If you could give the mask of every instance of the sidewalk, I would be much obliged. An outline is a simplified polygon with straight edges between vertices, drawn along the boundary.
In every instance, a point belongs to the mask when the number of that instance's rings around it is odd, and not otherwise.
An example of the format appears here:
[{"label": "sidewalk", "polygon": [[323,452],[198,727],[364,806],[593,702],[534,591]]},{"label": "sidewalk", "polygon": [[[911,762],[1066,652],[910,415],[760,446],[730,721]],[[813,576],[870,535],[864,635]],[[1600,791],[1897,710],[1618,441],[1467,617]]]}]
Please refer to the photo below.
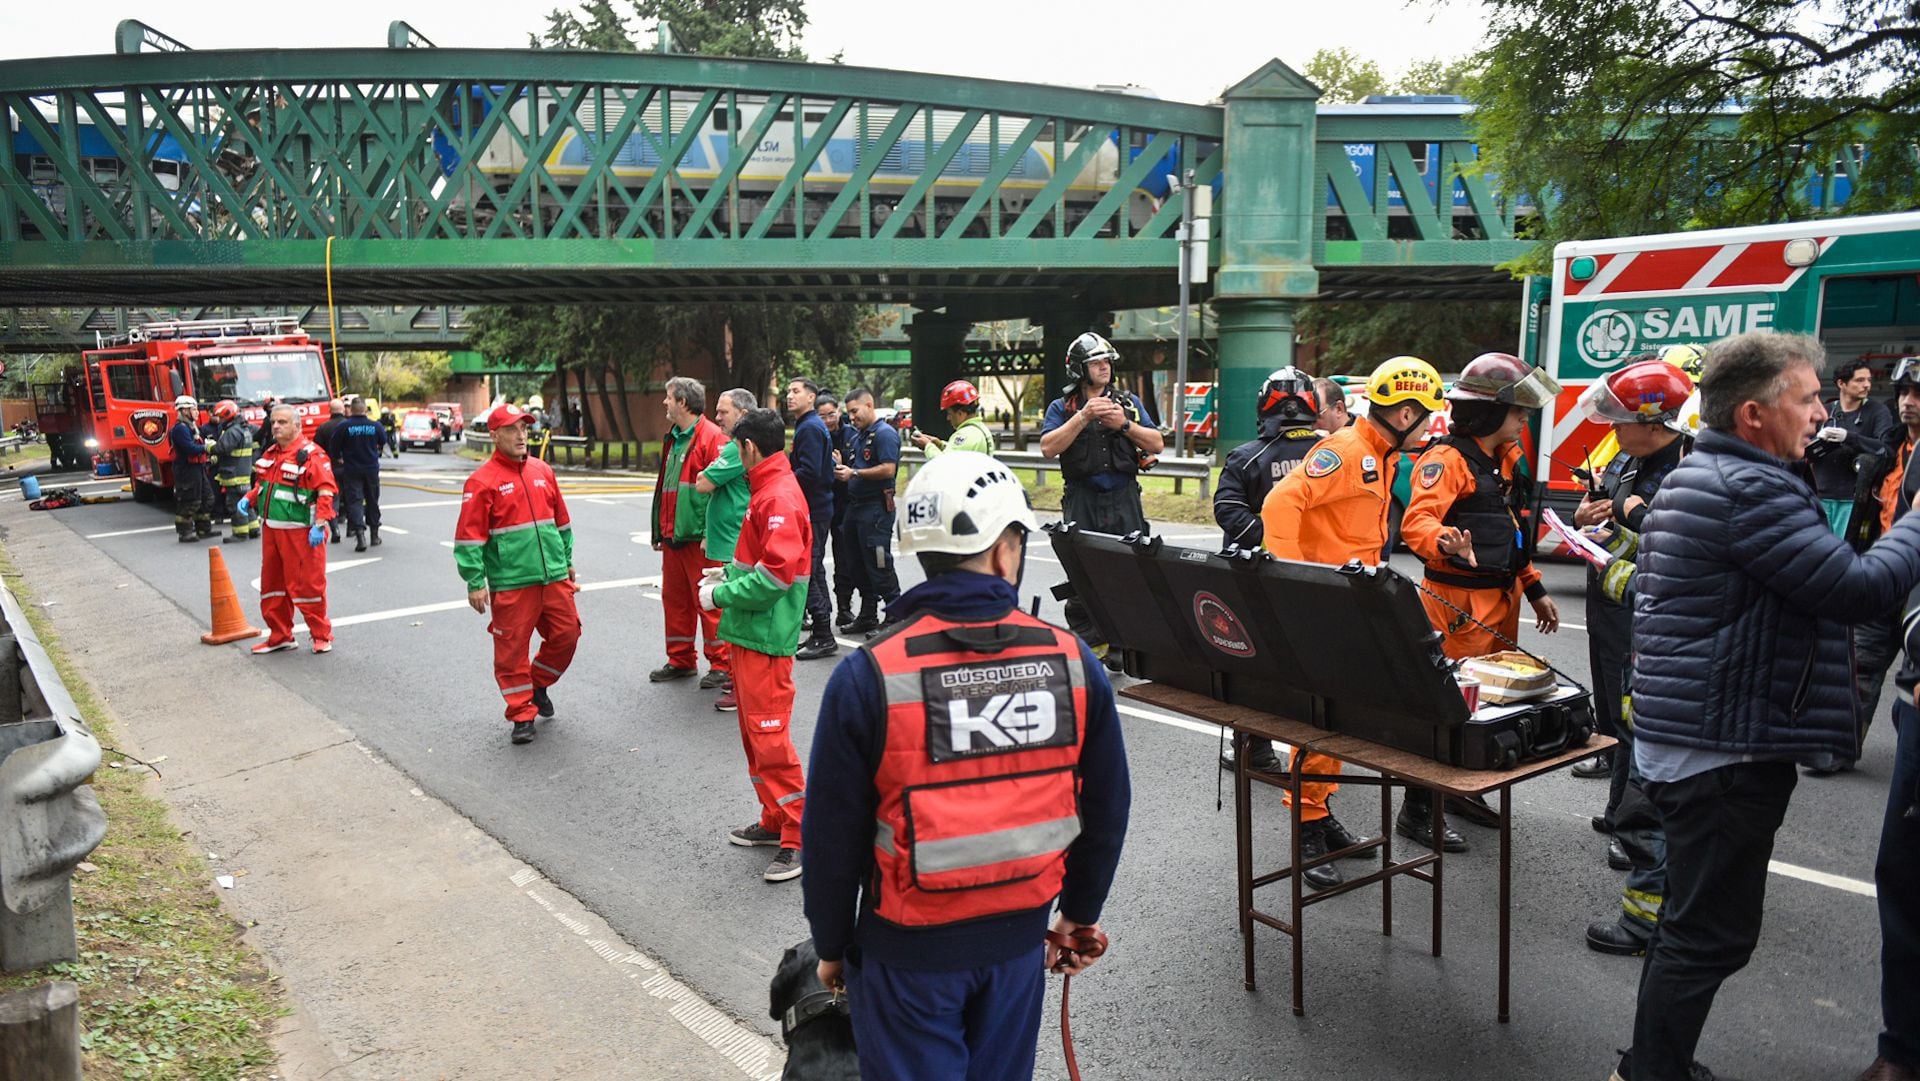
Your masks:
[{"label": "sidewalk", "polygon": [[126,752],[146,760],[166,756],[157,788],[196,847],[211,854],[207,875],[235,874],[235,889],[215,891],[287,988],[296,1008],[277,1034],[281,1079],[681,1079],[723,1081],[778,1077],[785,1057],[777,1045],[703,1001],[591,913],[445,804],[426,795],[317,708],[263,679],[246,646],[202,647],[205,612],[184,612],[48,514],[13,507],[6,516],[5,542],[20,572],[48,612],[67,651],[113,716]]}]

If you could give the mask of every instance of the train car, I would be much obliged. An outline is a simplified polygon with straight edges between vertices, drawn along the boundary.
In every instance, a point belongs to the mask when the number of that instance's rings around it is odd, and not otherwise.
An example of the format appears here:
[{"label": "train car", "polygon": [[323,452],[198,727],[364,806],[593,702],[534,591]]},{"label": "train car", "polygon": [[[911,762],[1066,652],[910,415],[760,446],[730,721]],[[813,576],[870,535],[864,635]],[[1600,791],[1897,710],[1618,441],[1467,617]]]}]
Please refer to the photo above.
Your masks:
[{"label": "train car", "polygon": [[[177,197],[190,168],[187,154],[179,142],[153,124],[147,129],[145,163],[137,166],[127,164],[116,145],[127,143],[123,106],[112,102],[102,109],[117,123],[108,136],[87,112],[78,115],[80,168],[100,186],[127,224],[132,224],[131,192],[136,173],[148,172],[166,192]],[[41,136],[64,140],[56,106],[46,99],[33,99],[34,113],[32,120],[11,109],[7,109],[8,145],[15,169],[61,229],[61,235],[48,236],[40,218],[22,209],[17,211],[24,239],[67,239],[72,224],[69,215],[77,211],[83,215],[80,225],[83,237],[94,232],[95,209],[82,206],[55,164],[55,155],[61,148],[48,148]]]}]

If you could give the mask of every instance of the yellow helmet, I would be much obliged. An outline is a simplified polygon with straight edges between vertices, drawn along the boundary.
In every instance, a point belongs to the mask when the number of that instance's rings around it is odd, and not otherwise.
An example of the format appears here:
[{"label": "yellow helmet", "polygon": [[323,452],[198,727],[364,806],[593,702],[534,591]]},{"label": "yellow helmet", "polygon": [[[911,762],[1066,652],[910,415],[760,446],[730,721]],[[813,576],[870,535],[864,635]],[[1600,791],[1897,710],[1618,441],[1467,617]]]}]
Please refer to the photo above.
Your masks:
[{"label": "yellow helmet", "polygon": [[1700,348],[1692,344],[1683,343],[1665,347],[1658,353],[1658,359],[1681,369],[1697,383],[1700,379],[1704,354]]},{"label": "yellow helmet", "polygon": [[1444,407],[1442,395],[1443,382],[1437,371],[1426,361],[1412,356],[1396,356],[1379,365],[1367,380],[1367,392],[1370,406],[1388,406],[1413,401],[1436,413]]}]

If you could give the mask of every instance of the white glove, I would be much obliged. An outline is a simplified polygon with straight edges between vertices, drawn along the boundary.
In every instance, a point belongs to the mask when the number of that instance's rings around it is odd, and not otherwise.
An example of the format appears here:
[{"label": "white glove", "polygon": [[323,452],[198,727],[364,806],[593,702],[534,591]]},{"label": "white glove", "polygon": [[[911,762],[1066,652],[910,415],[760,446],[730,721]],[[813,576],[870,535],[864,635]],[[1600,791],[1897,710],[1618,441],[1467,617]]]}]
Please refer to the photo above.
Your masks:
[{"label": "white glove", "polygon": [[700,581],[707,582],[719,583],[725,580],[725,568],[716,566],[703,569]]},{"label": "white glove", "polygon": [[700,585],[698,594],[699,604],[702,610],[709,611],[716,610],[717,606],[714,600],[714,592],[719,582],[703,579]]},{"label": "white glove", "polygon": [[1838,426],[1828,426],[1820,429],[1817,433],[1816,438],[1832,442],[1841,442],[1845,440],[1848,434],[1846,429]]}]

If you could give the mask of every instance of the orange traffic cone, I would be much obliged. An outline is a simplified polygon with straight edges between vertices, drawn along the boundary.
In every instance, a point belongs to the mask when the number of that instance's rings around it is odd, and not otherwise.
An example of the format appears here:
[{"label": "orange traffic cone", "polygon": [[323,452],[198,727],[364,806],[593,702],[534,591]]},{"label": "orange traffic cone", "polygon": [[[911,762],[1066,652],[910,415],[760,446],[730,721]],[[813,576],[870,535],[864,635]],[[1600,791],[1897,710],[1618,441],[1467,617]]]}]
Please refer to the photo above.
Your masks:
[{"label": "orange traffic cone", "polygon": [[210,645],[225,644],[261,636],[266,632],[248,625],[242,610],[220,547],[210,547],[210,597],[213,627],[212,631],[201,636],[201,642]]}]

